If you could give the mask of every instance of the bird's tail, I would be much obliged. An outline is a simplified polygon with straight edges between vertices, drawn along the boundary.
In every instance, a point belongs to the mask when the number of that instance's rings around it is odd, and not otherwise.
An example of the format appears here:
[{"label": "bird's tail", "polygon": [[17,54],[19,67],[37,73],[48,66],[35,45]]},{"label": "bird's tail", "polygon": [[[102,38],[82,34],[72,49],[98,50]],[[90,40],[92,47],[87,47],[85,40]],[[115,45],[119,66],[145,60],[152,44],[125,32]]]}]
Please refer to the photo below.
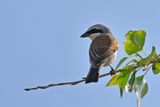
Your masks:
[{"label": "bird's tail", "polygon": [[85,83],[96,82],[98,82],[99,72],[99,67],[96,68],[90,67],[90,69],[86,79]]}]

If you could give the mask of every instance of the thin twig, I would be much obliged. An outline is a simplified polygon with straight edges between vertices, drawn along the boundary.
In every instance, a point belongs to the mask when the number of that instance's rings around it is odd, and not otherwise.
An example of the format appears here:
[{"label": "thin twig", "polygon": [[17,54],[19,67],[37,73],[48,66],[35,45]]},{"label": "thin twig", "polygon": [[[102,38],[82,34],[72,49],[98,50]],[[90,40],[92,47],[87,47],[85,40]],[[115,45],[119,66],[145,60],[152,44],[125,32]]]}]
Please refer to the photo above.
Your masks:
[{"label": "thin twig", "polygon": [[146,75],[150,69],[151,69],[152,65],[150,65],[147,70],[148,71],[145,71],[144,75]]},{"label": "thin twig", "polygon": [[[65,82],[53,84],[49,84],[45,86],[39,86],[32,88],[27,88],[23,90],[28,91],[40,89],[44,89],[57,86],[71,85],[75,85],[85,82],[85,78],[82,79],[77,81],[67,82]],[[112,74],[113,72],[110,71],[110,72],[100,75],[99,78],[101,78]],[[113,71],[116,73],[120,72],[120,70],[116,70],[118,71]]]}]

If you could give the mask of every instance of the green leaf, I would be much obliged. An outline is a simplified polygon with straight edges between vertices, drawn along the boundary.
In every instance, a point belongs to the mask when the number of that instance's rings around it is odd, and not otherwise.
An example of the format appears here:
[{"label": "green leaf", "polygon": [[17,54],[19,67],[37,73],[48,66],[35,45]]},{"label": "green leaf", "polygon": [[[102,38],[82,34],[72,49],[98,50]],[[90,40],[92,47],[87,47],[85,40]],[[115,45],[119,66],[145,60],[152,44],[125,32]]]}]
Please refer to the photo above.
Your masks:
[{"label": "green leaf", "polygon": [[119,86],[121,98],[123,96],[123,92],[127,84],[129,78],[129,74],[128,74],[124,76],[120,78],[119,78],[118,82],[119,82],[118,84]]},{"label": "green leaf", "polygon": [[116,67],[115,70],[117,70],[128,57],[123,57],[119,62]]},{"label": "green leaf", "polygon": [[149,55],[145,58],[141,59],[137,64],[139,66],[145,66],[151,63],[151,61],[153,61],[157,56],[156,55],[156,51],[154,45],[152,48],[152,51],[150,55]]},{"label": "green leaf", "polygon": [[146,83],[144,83],[144,85],[142,89],[141,96],[142,99],[147,93],[148,91],[148,84]]},{"label": "green leaf", "polygon": [[142,30],[138,30],[140,31],[130,31],[125,35],[126,39],[126,40],[127,41],[123,42],[125,50],[125,52],[129,55],[136,53],[142,50],[145,42],[146,32]]},{"label": "green leaf", "polygon": [[136,77],[136,79],[135,84],[141,86],[142,84],[142,80],[143,82],[144,75]]},{"label": "green leaf", "polygon": [[141,99],[147,94],[148,90],[148,85],[144,79],[144,75],[140,76],[135,79],[135,85],[134,83],[135,88],[136,96],[137,94],[137,99],[141,100],[139,99]]},{"label": "green leaf", "polygon": [[160,73],[160,62],[155,62],[157,63],[153,63],[152,68],[153,73],[156,74]]},{"label": "green leaf", "polygon": [[136,71],[134,72],[133,72],[129,81],[129,92],[132,92],[133,87],[135,80],[135,75],[137,71]]},{"label": "green leaf", "polygon": [[125,66],[123,69],[122,68],[118,78],[118,84],[120,91],[121,98],[123,95],[123,93],[128,81],[130,74],[133,70],[133,67],[131,65],[127,65],[129,66]]},{"label": "green leaf", "polygon": [[115,74],[116,75],[113,75],[109,82],[108,81],[107,86],[113,86],[118,84],[118,78],[119,76]]}]

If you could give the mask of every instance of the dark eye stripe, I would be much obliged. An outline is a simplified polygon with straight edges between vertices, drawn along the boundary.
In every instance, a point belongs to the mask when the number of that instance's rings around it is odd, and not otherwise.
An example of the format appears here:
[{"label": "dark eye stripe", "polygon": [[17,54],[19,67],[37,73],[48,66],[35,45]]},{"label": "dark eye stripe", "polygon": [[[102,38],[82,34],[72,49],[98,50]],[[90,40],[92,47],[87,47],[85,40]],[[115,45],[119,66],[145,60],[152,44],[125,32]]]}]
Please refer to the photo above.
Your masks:
[{"label": "dark eye stripe", "polygon": [[99,33],[103,33],[104,32],[100,29],[93,29],[89,31],[87,31],[87,34]]}]

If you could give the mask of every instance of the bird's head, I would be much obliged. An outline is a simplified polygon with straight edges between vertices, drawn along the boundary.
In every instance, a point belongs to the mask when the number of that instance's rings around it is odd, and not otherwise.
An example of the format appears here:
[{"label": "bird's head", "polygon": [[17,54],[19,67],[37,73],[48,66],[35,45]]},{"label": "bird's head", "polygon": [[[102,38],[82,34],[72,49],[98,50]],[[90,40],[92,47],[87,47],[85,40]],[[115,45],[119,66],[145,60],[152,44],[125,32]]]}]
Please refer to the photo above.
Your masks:
[{"label": "bird's head", "polygon": [[101,24],[96,24],[94,25],[89,28],[88,29],[85,33],[81,35],[81,38],[89,37],[90,38],[93,40],[94,39],[98,36],[103,33],[111,33],[109,29],[110,28],[108,28]]}]

